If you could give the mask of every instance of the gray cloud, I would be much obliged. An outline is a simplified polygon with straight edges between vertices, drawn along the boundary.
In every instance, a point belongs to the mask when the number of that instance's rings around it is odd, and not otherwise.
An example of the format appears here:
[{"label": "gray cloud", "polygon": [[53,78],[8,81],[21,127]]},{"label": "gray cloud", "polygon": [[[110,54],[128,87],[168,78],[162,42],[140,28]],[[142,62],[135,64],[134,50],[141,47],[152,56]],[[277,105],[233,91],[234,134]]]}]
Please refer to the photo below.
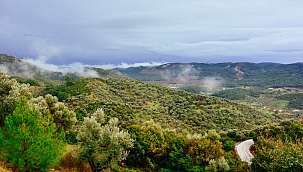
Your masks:
[{"label": "gray cloud", "polygon": [[22,57],[38,58],[42,56],[47,57],[47,62],[64,65],[77,62],[104,65],[109,63],[114,64],[157,61],[160,57],[164,61],[195,61],[200,62],[211,61],[250,61],[254,62],[271,61],[287,63],[302,61],[303,47],[303,0],[284,1],[268,0],[258,2],[234,0],[226,1],[215,0],[211,1],[202,0],[186,1],[177,0],[157,1],[113,1],[95,0],[84,2],[79,0],[53,1],[47,0],[42,2],[31,0],[22,1],[10,0],[1,0],[0,5],[0,52]]}]

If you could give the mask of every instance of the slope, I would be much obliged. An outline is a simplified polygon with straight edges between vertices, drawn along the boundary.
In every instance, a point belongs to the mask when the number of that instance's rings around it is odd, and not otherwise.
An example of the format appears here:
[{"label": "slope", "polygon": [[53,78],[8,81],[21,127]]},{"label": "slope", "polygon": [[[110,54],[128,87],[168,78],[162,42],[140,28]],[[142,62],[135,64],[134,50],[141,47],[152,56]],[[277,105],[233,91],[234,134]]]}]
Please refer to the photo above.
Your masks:
[{"label": "slope", "polygon": [[261,63],[259,64],[243,62],[239,63],[170,63],[159,66],[149,67],[135,67],[124,69],[114,69],[129,77],[143,81],[150,81],[159,83],[176,84],[174,83],[185,84],[199,84],[205,78],[209,77],[220,78],[224,81],[223,86],[227,87],[250,86],[267,87],[265,88],[274,87],[303,87],[303,63],[286,64],[268,63]]},{"label": "slope", "polygon": [[180,131],[201,132],[210,129],[222,130],[235,129],[251,129],[257,126],[279,121],[286,118],[292,118],[292,116],[282,115],[276,116],[268,114],[258,109],[252,108],[248,106],[237,104],[229,100],[206,96],[193,94],[183,91],[172,89],[154,84],[150,84],[126,78],[109,78],[105,79],[97,78],[85,78],[57,86],[52,86],[51,89],[47,89],[45,93],[58,92],[66,92],[63,90],[70,90],[65,97],[64,102],[71,108],[75,110],[79,119],[85,116],[99,108],[103,108],[108,117],[118,117],[124,127],[133,124],[140,124],[145,121],[152,119],[156,122],[160,124],[165,128],[172,128]]},{"label": "slope", "polygon": [[8,75],[16,77],[34,79],[41,81],[52,80],[58,81],[62,81],[67,77],[75,78],[92,77],[99,77],[103,78],[112,77],[124,77],[121,73],[114,71],[110,71],[99,68],[90,68],[82,66],[78,66],[80,70],[74,71],[76,70],[70,70],[69,67],[64,67],[58,68],[58,71],[53,71],[47,70],[33,64],[29,63],[23,59],[19,59],[9,55],[5,54],[0,54],[0,69],[6,72]]}]

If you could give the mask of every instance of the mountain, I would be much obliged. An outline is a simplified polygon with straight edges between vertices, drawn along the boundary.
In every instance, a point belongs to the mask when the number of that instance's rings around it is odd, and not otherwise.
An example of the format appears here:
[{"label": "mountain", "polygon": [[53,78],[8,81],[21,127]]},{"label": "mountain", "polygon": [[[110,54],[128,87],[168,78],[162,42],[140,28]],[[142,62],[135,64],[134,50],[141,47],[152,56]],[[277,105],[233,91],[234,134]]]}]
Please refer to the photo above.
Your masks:
[{"label": "mountain", "polygon": [[[254,165],[259,162],[271,162],[271,158],[285,153],[290,156],[288,164],[300,167],[300,159],[297,155],[301,151],[302,145],[300,141],[303,129],[302,121],[293,122],[288,119],[300,119],[296,114],[270,113],[266,110],[254,106],[239,104],[230,100],[199,94],[195,94],[185,91],[123,77],[120,73],[94,68],[83,70],[91,74],[96,73],[104,78],[85,77],[84,73],[70,73],[64,74],[57,71],[59,77],[54,77],[54,73],[40,68],[8,55],[0,55],[0,67],[15,74],[22,74],[26,77],[32,77],[34,82],[38,78],[44,86],[37,85],[24,90],[33,91],[33,96],[44,96],[49,93],[57,97],[62,102],[54,104],[56,97],[49,102],[55,107],[39,101],[39,108],[48,114],[46,119],[58,119],[62,126],[70,123],[65,114],[67,110],[65,106],[74,111],[78,122],[73,126],[73,130],[66,131],[66,140],[71,144],[78,144],[78,146],[70,147],[66,156],[62,158],[59,168],[65,170],[60,166],[71,168],[80,166],[84,161],[74,155],[86,140],[77,140],[83,124],[87,122],[97,125],[87,125],[84,129],[85,133],[94,137],[100,125],[113,126],[116,131],[129,131],[134,142],[134,148],[129,151],[129,155],[126,161],[114,169],[139,169],[143,171],[159,171],[163,169],[167,171],[203,171],[210,168],[213,162],[224,162],[233,171],[250,171],[250,166],[244,165],[238,160],[233,148],[237,142],[248,137],[256,139],[254,148],[258,162],[253,162],[252,166],[256,171],[260,171],[258,166]],[[225,76],[234,75],[233,81],[240,81],[246,79],[247,68],[258,68],[259,64],[249,65],[242,63],[242,65],[229,63],[227,67],[223,63],[216,71],[208,70],[221,64],[191,64],[169,64],[165,66],[132,68],[133,71],[139,71],[144,74],[163,75],[172,76],[172,78],[165,78],[167,83],[172,82],[186,84],[191,82],[198,83],[200,79],[218,86]],[[104,109],[106,121],[113,117],[118,117],[121,130],[111,122],[107,125],[95,122],[94,117],[83,122],[84,118],[89,116],[99,108]],[[16,94],[6,96],[11,93],[10,89],[16,88],[13,93],[22,90],[17,87],[10,87],[10,78],[2,73],[4,79],[1,99],[14,101],[11,96],[20,96]],[[297,141],[293,143],[278,141],[266,139],[267,136],[290,138]],[[297,96],[296,99],[302,98],[302,95],[281,95],[278,99],[287,100]],[[253,97],[258,97],[261,93],[256,91],[241,90],[245,95],[249,93]],[[94,142],[97,148],[104,150],[103,142]],[[261,150],[274,150],[275,156],[268,154]],[[43,82],[57,80],[61,77],[65,77],[63,82]],[[200,76],[202,70],[208,73],[207,77]],[[2,107],[3,112],[7,112],[6,104]],[[116,141],[116,134],[109,134]],[[300,101],[294,101],[292,105],[300,104]],[[92,132],[90,133],[86,128],[92,128]],[[270,144],[261,145],[262,141]],[[89,149],[93,142],[89,141]],[[266,66],[275,64],[261,64]],[[288,152],[287,148],[294,148]],[[25,72],[33,74],[28,76]],[[89,171],[82,169],[78,171]],[[109,147],[109,151],[114,149]]]},{"label": "mountain", "polygon": [[16,58],[10,55],[4,54],[0,54],[0,69],[4,71],[9,75],[11,76],[31,79],[35,79],[40,81],[51,80],[62,81],[67,77],[75,78],[92,77],[99,77],[103,78],[112,77],[124,77],[121,73],[114,71],[110,71],[99,68],[90,68],[82,66],[79,66],[79,70],[75,71],[76,70],[70,70],[69,67],[62,67],[58,69],[60,70],[56,72],[44,69],[40,67],[30,63],[23,59]]},{"label": "mountain", "polygon": [[239,63],[170,63],[159,66],[147,67],[134,67],[123,69],[114,69],[127,76],[138,80],[164,84],[198,84],[202,85],[206,83],[205,78],[211,78],[214,80],[221,81],[224,87],[252,86],[257,87],[263,87],[267,88],[272,87],[303,87],[303,63],[286,64],[268,63],[261,63],[259,64],[253,63],[243,62]]}]

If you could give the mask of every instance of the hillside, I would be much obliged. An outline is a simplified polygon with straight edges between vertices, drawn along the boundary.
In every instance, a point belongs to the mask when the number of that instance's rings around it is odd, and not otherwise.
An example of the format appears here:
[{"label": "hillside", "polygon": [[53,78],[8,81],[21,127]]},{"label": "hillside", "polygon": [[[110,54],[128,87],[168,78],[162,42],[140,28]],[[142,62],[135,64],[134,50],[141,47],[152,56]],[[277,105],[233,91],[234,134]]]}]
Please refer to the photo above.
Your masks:
[{"label": "hillside", "polygon": [[[164,128],[169,127],[175,128],[180,131],[185,130],[197,132],[210,129],[222,130],[233,129],[250,129],[257,126],[279,121],[286,118],[293,118],[293,116],[284,114],[272,115],[265,111],[249,106],[238,104],[228,100],[207,96],[197,95],[184,91],[169,88],[154,84],[150,84],[130,79],[125,78],[118,72],[94,68],[88,69],[98,73],[98,77],[104,78],[86,78],[76,73],[70,73],[64,74],[60,72],[55,72],[47,71],[24,61],[11,56],[2,54],[0,57],[1,69],[6,69],[6,72],[13,74],[12,76],[18,76],[23,78],[29,77],[33,79],[30,83],[36,80],[43,83],[45,81],[64,81],[64,84],[59,85],[48,82],[44,83],[40,94],[51,94],[58,97],[59,101],[63,101],[76,111],[79,118],[82,118],[99,107],[103,108],[108,116],[114,116],[121,119],[124,126],[132,124],[139,124],[147,120],[152,119],[156,122],[161,124]],[[130,68],[121,71],[130,71],[139,75],[151,76],[167,76],[167,81],[172,81],[184,83],[189,82],[196,82],[203,80],[203,76],[210,76],[217,77],[217,79],[207,81],[213,82],[225,77],[229,78],[237,74],[236,68],[247,73],[249,66],[260,66],[256,64],[244,63],[231,64],[233,63],[207,64],[191,63],[193,64],[168,64],[156,67],[146,67]],[[275,64],[259,64],[262,65],[277,65]],[[234,78],[229,80],[239,81]],[[241,69],[238,64],[242,64]]]},{"label": "hillside", "polygon": [[229,99],[241,103],[249,104],[253,104],[256,106],[264,108],[271,109],[271,111],[277,111],[281,112],[282,111],[292,113],[297,113],[298,115],[303,114],[303,92],[302,88],[293,88],[285,87],[283,88],[271,88],[267,89],[247,88],[239,88],[227,89],[213,93],[212,96],[214,96]]},{"label": "hillside", "polygon": [[251,129],[257,126],[279,121],[286,118],[293,118],[293,116],[283,114],[275,115],[269,114],[264,111],[247,106],[238,104],[230,101],[226,99],[222,99],[208,96],[198,95],[179,90],[173,89],[158,85],[146,83],[130,79],[111,78],[105,79],[96,78],[94,79],[84,78],[86,79],[72,80],[65,84],[56,86],[50,85],[46,87],[46,93],[50,93],[57,96],[76,112],[79,119],[94,111],[98,108],[102,107],[108,117],[118,117],[122,122],[122,126],[128,126],[132,124],[140,124],[145,121],[152,119],[156,122],[160,124],[165,128],[173,128],[179,131],[202,132],[211,129],[221,130],[234,129]]},{"label": "hillside", "polygon": [[[264,148],[274,149],[262,144],[262,142],[276,143],[263,136],[276,133],[280,135],[288,133],[293,138],[299,138],[302,128],[301,122],[292,121],[284,119],[299,119],[296,115],[277,113],[272,113],[254,106],[239,104],[229,100],[215,97],[192,93],[159,85],[126,78],[79,78],[67,77],[61,82],[48,82],[38,81],[43,84],[32,86],[18,83],[1,71],[1,98],[4,103],[0,106],[2,123],[0,136],[5,142],[1,143],[1,159],[6,160],[0,162],[0,169],[7,170],[6,165],[18,169],[8,157],[15,153],[19,155],[19,149],[12,148],[10,138],[16,140],[13,131],[24,126],[29,126],[32,122],[14,123],[14,128],[9,128],[13,118],[21,121],[24,117],[36,123],[30,127],[36,129],[38,124],[44,129],[51,126],[56,135],[50,133],[45,136],[57,139],[56,143],[63,141],[76,146],[62,144],[62,149],[68,148],[67,153],[56,156],[60,161],[56,162],[56,166],[46,167],[58,171],[90,171],[89,167],[94,171],[101,171],[101,169],[112,169],[116,171],[202,171],[216,169],[216,164],[223,163],[225,168],[234,171],[250,171],[250,166],[240,161],[233,149],[236,143],[249,137],[256,139],[257,146],[253,149],[257,152],[256,158],[262,159],[267,155],[259,152]],[[110,158],[106,158],[99,166],[100,170],[94,170],[94,164],[90,160],[96,155],[107,155],[116,150],[120,152],[129,151],[127,159],[123,162],[108,166]],[[116,139],[123,134],[134,145],[131,149],[116,147],[111,145],[119,146],[125,141]],[[303,152],[298,150],[302,145],[293,143],[285,143],[292,148],[291,152]],[[37,154],[37,157],[42,158],[57,151],[52,149],[46,154],[42,146],[43,154]],[[262,93],[242,90],[246,94],[257,97]],[[283,144],[281,140],[278,145],[273,148],[283,153],[285,147],[280,148]],[[20,146],[36,143],[21,139]],[[255,172],[259,169],[258,162],[254,161],[252,166]],[[290,99],[295,96],[281,95],[280,100]],[[15,109],[14,101],[19,97],[20,98]],[[85,153],[86,160],[81,155],[79,151]],[[300,164],[300,158],[296,158],[295,163]],[[47,74],[45,80],[52,81]],[[42,162],[46,162],[51,158],[44,158]],[[17,138],[23,138],[25,134],[21,134]],[[38,108],[34,111],[27,107]],[[31,132],[33,136],[37,136],[36,132]],[[35,131],[34,129],[26,130],[21,131]],[[86,153],[85,150],[95,150]],[[32,83],[38,82],[33,78]],[[244,95],[239,94],[235,99]],[[43,139],[42,135],[36,139]],[[10,134],[14,137],[5,137]],[[266,160],[269,164],[272,160]],[[287,163],[293,164],[292,160]],[[28,115],[39,115],[37,117]],[[291,154],[294,158],[297,155]],[[104,112],[98,108],[103,108]],[[283,126],[278,126],[278,122]],[[40,95],[45,97],[36,97]],[[38,161],[30,159],[34,162]]]},{"label": "hillside", "polygon": [[67,77],[75,78],[92,77],[99,77],[103,78],[112,77],[124,77],[123,75],[118,72],[105,70],[100,68],[86,68],[82,66],[81,66],[80,70],[67,72],[65,72],[69,70],[68,67],[63,67],[57,71],[52,71],[44,69],[40,67],[27,62],[23,59],[19,59],[9,55],[5,54],[0,54],[0,69],[6,72],[8,75],[16,77],[30,79],[34,79],[40,81],[53,81],[51,80],[59,81],[63,81]]},{"label": "hillside", "polygon": [[170,63],[159,66],[149,67],[133,67],[125,69],[114,69],[127,76],[138,80],[166,84],[198,84],[210,87],[207,83],[210,78],[220,83],[225,87],[252,86],[263,87],[267,88],[272,87],[303,87],[303,63],[286,64],[268,63],[262,63],[258,64],[252,63],[245,63],[240,63]]}]

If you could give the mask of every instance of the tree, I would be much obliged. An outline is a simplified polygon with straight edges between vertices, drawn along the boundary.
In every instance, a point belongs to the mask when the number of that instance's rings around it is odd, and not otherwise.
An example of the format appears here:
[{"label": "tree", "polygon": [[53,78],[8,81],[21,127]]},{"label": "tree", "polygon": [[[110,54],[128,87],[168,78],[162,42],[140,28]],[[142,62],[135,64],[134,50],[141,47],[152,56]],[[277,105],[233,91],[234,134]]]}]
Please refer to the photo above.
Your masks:
[{"label": "tree", "polygon": [[228,164],[224,157],[222,157],[216,161],[213,159],[211,159],[208,166],[206,166],[205,170],[211,172],[220,172],[229,171],[230,169],[229,165]]},{"label": "tree", "polygon": [[294,142],[287,140],[283,142],[281,139],[273,138],[264,138],[263,136],[259,136],[255,146],[256,148],[256,155],[253,159],[251,165],[252,171],[273,171],[286,172],[290,171],[294,172],[298,171],[303,171],[303,142],[299,140]]},{"label": "tree", "polygon": [[128,164],[138,167],[140,166],[144,166],[149,168],[153,171],[154,171],[160,167],[162,166],[161,165],[165,163],[165,159],[162,158],[166,157],[166,147],[165,138],[163,133],[162,130],[158,124],[157,124],[153,122],[155,121],[151,120],[143,123],[142,126],[134,125],[128,127],[128,131],[129,131],[131,136],[134,140],[134,147],[131,151],[131,153],[127,161]]},{"label": "tree", "polygon": [[199,138],[201,139],[190,139],[188,145],[188,150],[187,155],[188,155],[193,158],[193,164],[203,166],[208,164],[211,159],[217,160],[218,159],[223,156],[224,156],[224,151],[222,148],[222,143],[218,141],[213,141],[209,139],[203,138]]},{"label": "tree", "polygon": [[1,111],[0,118],[0,126],[3,126],[6,118],[6,116],[11,115],[15,108],[15,101],[19,99],[21,95],[29,99],[33,96],[30,90],[30,85],[28,84],[20,84],[14,79],[10,79],[8,75],[4,72],[0,70],[0,103],[1,101],[0,108],[0,113]]},{"label": "tree", "polygon": [[214,130],[209,130],[204,136],[205,138],[210,140],[213,141],[218,141],[222,138],[221,137],[216,131],[217,130],[212,129]]},{"label": "tree", "polygon": [[21,97],[19,101],[16,102],[16,107],[12,115],[11,115],[6,118],[4,127],[0,131],[0,153],[3,159],[8,161],[13,167],[17,168],[22,171],[47,171],[51,166],[56,164],[59,162],[65,151],[65,143],[61,140],[62,136],[56,132],[56,127],[53,123],[49,124],[45,122],[45,118],[39,115],[37,111],[30,109],[26,100],[24,97]]},{"label": "tree", "polygon": [[37,109],[40,114],[49,118],[55,123],[58,129],[59,130],[64,129],[64,131],[66,131],[70,130],[77,121],[76,116],[76,114],[65,106],[64,103],[58,101],[58,98],[49,94],[47,94],[44,99],[42,96],[35,98],[30,99],[30,104],[33,108]]},{"label": "tree", "polygon": [[133,147],[133,141],[128,133],[120,130],[118,126],[118,118],[111,118],[107,124],[102,126],[105,121],[104,117],[104,113],[102,109],[99,109],[89,117],[85,117],[83,125],[80,131],[77,136],[77,138],[80,142],[81,148],[79,155],[81,159],[88,161],[93,172],[102,171],[100,170],[105,169],[111,166],[115,166],[119,162],[126,159],[129,152],[126,150]]}]

